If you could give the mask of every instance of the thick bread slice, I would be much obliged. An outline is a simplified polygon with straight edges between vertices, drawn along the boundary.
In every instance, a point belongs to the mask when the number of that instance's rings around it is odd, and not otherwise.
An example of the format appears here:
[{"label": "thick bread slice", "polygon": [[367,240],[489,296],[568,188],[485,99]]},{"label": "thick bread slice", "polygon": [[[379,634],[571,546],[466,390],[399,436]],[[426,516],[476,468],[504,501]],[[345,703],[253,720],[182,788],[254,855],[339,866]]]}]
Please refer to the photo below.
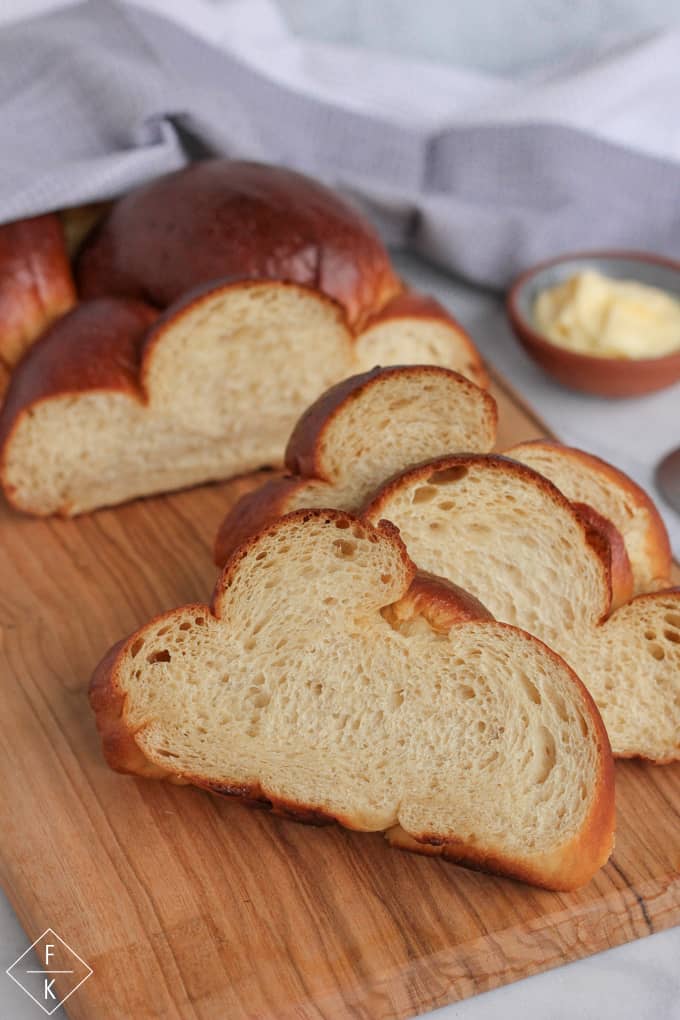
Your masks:
[{"label": "thick bread slice", "polygon": [[332,507],[357,511],[376,488],[391,475],[439,451],[491,451],[496,438],[497,408],[493,397],[456,373],[436,366],[399,366],[374,370],[346,379],[323,394],[299,419],[286,447],[285,462],[291,476],[273,479],[232,506],[219,529],[215,547],[215,561],[222,566],[234,549],[249,535],[289,511],[305,507]]},{"label": "thick bread slice", "polygon": [[430,577],[419,579],[395,529],[387,523],[376,529],[341,511],[310,510],[294,512],[246,543],[233,557],[219,580],[211,606],[187,606],[157,618],[111,651],[94,674],[90,693],[107,760],[114,768],[262,802],[276,811],[306,821],[336,820],[357,830],[382,831],[398,825],[423,849],[437,845],[450,858],[552,888],[569,889],[586,882],[608,857],[614,840],[613,768],[605,729],[588,693],[563,661],[533,637],[490,620],[469,597]]},{"label": "thick bread slice", "polygon": [[506,451],[506,455],[527,464],[551,480],[569,499],[589,505],[614,524],[622,536],[632,568],[635,594],[658,590],[669,586],[672,557],[668,535],[660,514],[647,494],[625,474],[606,462],[588,453],[550,441],[535,441],[520,444]]},{"label": "thick bread slice", "polygon": [[182,300],[165,312],[146,336],[134,327],[134,373],[127,372],[125,393],[117,386],[121,362],[129,363],[130,335],[116,308],[150,306],[112,298],[86,302],[60,320],[16,371],[0,421],[2,482],[9,499],[18,509],[37,514],[75,514],[144,495],[180,488],[282,463],[285,439],[302,410],[331,384],[357,370],[356,343],[339,306],[316,290],[275,281],[237,281],[214,285]]},{"label": "thick bread slice", "polygon": [[481,357],[469,335],[441,304],[431,297],[407,289],[394,298],[368,320],[357,338],[357,352],[361,365],[367,369],[377,365],[403,364],[412,363],[446,365],[482,387],[488,387],[489,380]]},{"label": "thick bread slice", "polygon": [[60,220],[54,213],[0,225],[0,361],[6,369],[11,369],[34,340],[56,319],[75,304],[76,295]]},{"label": "thick bread slice", "polygon": [[371,523],[385,518],[397,525],[413,559],[421,568],[442,574],[480,598],[496,618],[520,626],[543,640],[566,659],[588,687],[602,713],[615,755],[645,757],[661,763],[680,758],[680,590],[671,590],[638,597],[609,616],[611,592],[611,563],[580,515],[552,483],[523,464],[502,457],[469,455],[437,459],[405,472],[390,481],[370,502],[364,514]]}]

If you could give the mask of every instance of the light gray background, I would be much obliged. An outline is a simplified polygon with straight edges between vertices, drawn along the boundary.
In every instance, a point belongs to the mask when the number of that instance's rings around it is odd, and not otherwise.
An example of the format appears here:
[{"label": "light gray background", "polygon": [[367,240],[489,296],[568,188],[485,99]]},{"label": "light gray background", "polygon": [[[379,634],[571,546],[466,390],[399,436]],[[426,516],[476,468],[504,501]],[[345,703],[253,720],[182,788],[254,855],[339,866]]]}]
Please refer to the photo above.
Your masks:
[{"label": "light gray background", "polygon": [[[646,32],[667,24],[680,24],[680,0],[320,0],[278,0],[295,32],[322,40],[370,47],[512,75],[529,72],[540,64],[574,54],[607,36]],[[434,1020],[497,1020],[520,1017],[554,1020],[599,1020],[614,1016],[619,1020],[680,1020],[680,928],[442,1009],[431,1015]],[[497,301],[432,273],[423,266],[410,262],[403,267],[454,306],[463,322],[479,333],[480,323],[491,320]],[[4,896],[0,896],[0,956],[3,970],[26,949],[28,941]],[[45,1015],[0,971],[0,1020],[36,1020]],[[22,0],[7,0],[13,12],[21,10]],[[52,1015],[63,1020],[62,1010]]]},{"label": "light gray background", "polygon": [[324,41],[361,45],[506,74],[523,73],[542,63],[569,56],[613,34],[628,35],[680,23],[680,0],[277,0],[295,33]]}]

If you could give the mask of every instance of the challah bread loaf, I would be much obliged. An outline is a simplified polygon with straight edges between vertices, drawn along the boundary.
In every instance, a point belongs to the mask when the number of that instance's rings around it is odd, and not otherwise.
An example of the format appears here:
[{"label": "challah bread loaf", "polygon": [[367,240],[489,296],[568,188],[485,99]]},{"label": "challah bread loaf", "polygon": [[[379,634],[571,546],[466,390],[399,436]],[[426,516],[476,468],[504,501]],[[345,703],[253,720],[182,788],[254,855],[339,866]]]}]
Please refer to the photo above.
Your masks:
[{"label": "challah bread loaf", "polygon": [[680,589],[639,596],[611,614],[611,563],[580,515],[552,483],[522,463],[499,456],[463,455],[436,459],[407,470],[388,482],[371,500],[365,511],[365,520],[375,523],[385,518],[397,526],[411,556],[420,568],[441,574],[475,594],[497,618],[528,630],[563,656],[585,683],[600,709],[616,756],[641,756],[662,763],[680,758]]},{"label": "challah bread loaf", "polygon": [[228,278],[285,280],[314,288],[341,304],[351,327],[356,328],[402,289],[377,234],[356,210],[328,188],[310,178],[281,167],[223,159],[204,160],[157,179],[120,199],[85,243],[77,263],[78,286],[83,298],[116,295],[143,299],[164,308],[197,286]]},{"label": "challah bread loaf", "polygon": [[[0,424],[2,483],[15,507],[29,512],[74,514],[141,496],[281,464],[285,437],[302,410],[328,386],[365,368],[376,354],[400,362],[439,362],[484,382],[483,363],[463,330],[442,308],[413,293],[399,301],[402,288],[375,233],[350,206],[321,185],[290,171],[254,164],[212,159],[159,179],[117,202],[85,239],[78,261],[78,278],[85,300],[21,369]],[[115,345],[107,340],[104,363],[91,371],[76,347],[85,330],[98,330],[104,310],[101,299],[135,301],[164,312],[149,336],[136,342],[138,379],[126,399],[106,385],[107,374],[117,377]],[[78,385],[62,387],[52,351],[67,351],[72,360],[63,376]],[[69,437],[62,454],[50,452],[61,431]],[[45,478],[35,471],[35,457],[45,462]],[[69,217],[77,236],[84,224]],[[127,351],[128,338],[121,336],[121,351]],[[62,332],[73,329],[73,343]]]},{"label": "challah bread loaf", "polygon": [[672,561],[669,538],[661,516],[648,495],[625,474],[604,461],[583,451],[545,440],[519,444],[506,451],[506,455],[523,462],[548,478],[571,500],[589,505],[614,524],[622,536],[632,568],[635,594],[668,588]]},{"label": "challah bread loaf", "polygon": [[251,540],[234,555],[218,583],[212,606],[188,606],[162,615],[112,649],[92,678],[91,698],[108,763],[115,769],[197,786],[265,804],[278,813],[307,822],[335,821],[363,832],[402,829],[419,849],[435,847],[448,858],[552,888],[568,890],[586,882],[610,855],[614,832],[613,769],[606,734],[590,696],[563,661],[531,636],[492,621],[467,596],[433,578],[418,578],[395,529],[386,524],[376,529],[339,510],[294,512]]},{"label": "challah bread loaf", "polygon": [[9,373],[25,351],[50,323],[66,312],[75,303],[76,295],[61,225],[58,217],[52,213],[6,224],[0,226],[0,362]]},{"label": "challah bread loaf", "polygon": [[286,448],[285,461],[291,477],[275,478],[236,502],[224,519],[216,538],[215,561],[222,566],[235,547],[253,532],[287,512],[304,507],[331,507],[357,511],[371,494],[388,476],[430,456],[432,450],[488,452],[495,443],[497,412],[495,401],[489,394],[453,371],[433,366],[398,366],[374,370],[347,379],[328,390],[306,410],[296,425]]},{"label": "challah bread loaf", "polygon": [[[340,307],[317,291],[276,281],[242,282],[212,286],[185,298],[166,311],[149,331],[134,329],[134,361],[130,361],[130,336],[121,322],[120,351],[112,324],[120,321],[114,309],[130,306],[130,300],[108,298],[83,303],[54,326],[15,373],[0,420],[0,471],[7,496],[16,508],[35,514],[75,514],[133,498],[227,477],[282,462],[285,439],[302,410],[321,392],[356,369],[355,344]],[[129,384],[124,395],[116,392],[122,359]],[[461,380],[461,387],[478,393],[477,388]],[[58,443],[58,456],[49,452]],[[150,325],[150,313],[141,324]]]}]

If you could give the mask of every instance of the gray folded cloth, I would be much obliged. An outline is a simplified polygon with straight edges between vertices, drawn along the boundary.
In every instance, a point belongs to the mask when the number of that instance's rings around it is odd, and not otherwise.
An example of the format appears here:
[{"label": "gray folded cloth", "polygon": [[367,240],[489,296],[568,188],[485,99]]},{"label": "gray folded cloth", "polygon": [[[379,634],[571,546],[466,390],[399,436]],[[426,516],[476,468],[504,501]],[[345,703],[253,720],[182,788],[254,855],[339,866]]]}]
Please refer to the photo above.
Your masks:
[{"label": "gray folded cloth", "polygon": [[501,288],[526,265],[565,249],[600,247],[646,248],[680,257],[680,175],[677,163],[648,149],[636,151],[562,118],[512,121],[499,110],[478,119],[462,116],[443,126],[338,104],[293,87],[233,52],[217,48],[152,13],[102,0],[91,1],[3,29],[0,35],[0,222],[59,207],[115,196],[151,177],[183,165],[191,156],[220,153],[282,162],[318,176],[354,197],[375,220],[389,243],[401,245],[478,284]]}]

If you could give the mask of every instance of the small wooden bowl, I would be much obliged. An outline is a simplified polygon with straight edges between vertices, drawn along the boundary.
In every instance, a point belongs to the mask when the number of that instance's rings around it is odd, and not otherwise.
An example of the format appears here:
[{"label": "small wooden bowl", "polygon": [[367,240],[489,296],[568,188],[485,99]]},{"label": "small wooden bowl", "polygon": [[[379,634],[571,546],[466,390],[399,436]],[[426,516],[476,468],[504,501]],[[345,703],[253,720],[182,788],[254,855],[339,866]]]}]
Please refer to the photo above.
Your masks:
[{"label": "small wooden bowl", "polygon": [[562,348],[537,331],[533,319],[533,306],[539,293],[586,269],[596,270],[608,277],[633,280],[660,288],[680,299],[680,262],[644,253],[626,252],[593,252],[567,255],[542,263],[525,272],[515,281],[507,295],[506,308],[514,333],[529,355],[550,375],[570,388],[606,397],[624,397],[641,395],[670,386],[680,379],[680,351],[652,358],[629,359],[617,357],[602,357],[570,351]]}]

